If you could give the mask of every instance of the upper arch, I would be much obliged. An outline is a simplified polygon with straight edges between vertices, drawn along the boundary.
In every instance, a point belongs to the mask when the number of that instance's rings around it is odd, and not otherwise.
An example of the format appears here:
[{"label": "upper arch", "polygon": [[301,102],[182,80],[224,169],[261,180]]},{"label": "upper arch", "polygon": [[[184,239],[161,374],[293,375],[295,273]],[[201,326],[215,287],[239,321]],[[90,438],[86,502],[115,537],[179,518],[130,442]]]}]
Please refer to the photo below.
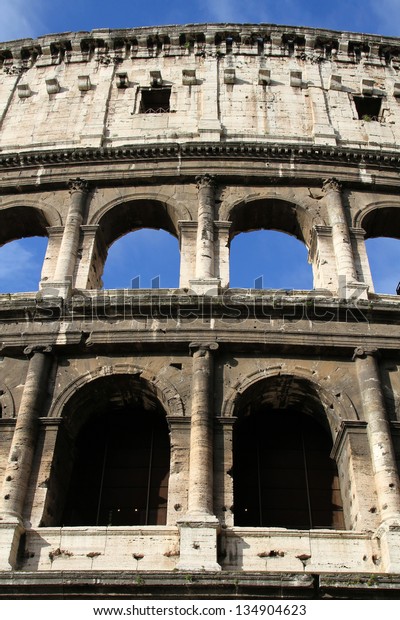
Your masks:
[{"label": "upper arch", "polygon": [[238,233],[262,229],[275,230],[292,235],[310,247],[313,224],[324,224],[324,221],[317,221],[315,216],[306,205],[301,204],[298,200],[294,201],[287,196],[268,191],[254,193],[235,201],[225,203],[222,208],[220,218],[232,222],[230,233],[231,240]]},{"label": "upper arch", "polygon": [[[137,382],[138,386],[144,385],[150,394],[158,400],[164,408],[168,416],[183,417],[185,414],[182,400],[174,385],[167,380],[155,375],[147,370],[143,369],[131,364],[116,364],[112,366],[100,366],[93,370],[85,373],[70,383],[56,398],[49,413],[49,417],[64,417],[71,426],[76,426],[76,421],[72,420],[74,410],[67,411],[68,405],[74,397],[87,386],[91,385],[95,386],[95,382],[108,377],[125,376]],[[79,426],[82,424],[78,422]]]},{"label": "upper arch", "polygon": [[102,230],[107,247],[123,235],[141,228],[163,229],[179,238],[179,220],[191,220],[190,212],[185,206],[172,199],[168,196],[157,193],[132,193],[122,197],[120,196],[108,202],[95,212],[91,218],[89,224],[99,225]]},{"label": "upper arch", "polygon": [[39,236],[47,236],[47,227],[52,227],[62,225],[61,216],[55,208],[47,205],[40,201],[25,200],[18,200],[14,198],[0,202],[0,246],[14,240],[26,237]]},{"label": "upper arch", "polygon": [[365,238],[382,237],[400,238],[400,202],[393,200],[386,200],[384,201],[374,202],[367,205],[363,208],[357,211],[354,217],[354,226],[365,230]]},{"label": "upper arch", "polygon": [[[235,417],[239,406],[246,406],[246,399],[255,395],[259,391],[265,393],[265,388],[272,387],[276,399],[278,395],[276,388],[273,384],[274,380],[278,380],[282,385],[282,392],[287,392],[288,382],[293,389],[296,397],[293,401],[307,401],[307,406],[318,405],[322,408],[332,436],[334,441],[342,420],[357,420],[358,416],[350,400],[345,394],[340,398],[312,379],[311,371],[297,367],[294,372],[284,370],[282,366],[278,365],[267,369],[259,369],[247,375],[231,388],[230,392],[223,404],[222,417]],[[324,424],[324,420],[320,417],[320,421]]]}]

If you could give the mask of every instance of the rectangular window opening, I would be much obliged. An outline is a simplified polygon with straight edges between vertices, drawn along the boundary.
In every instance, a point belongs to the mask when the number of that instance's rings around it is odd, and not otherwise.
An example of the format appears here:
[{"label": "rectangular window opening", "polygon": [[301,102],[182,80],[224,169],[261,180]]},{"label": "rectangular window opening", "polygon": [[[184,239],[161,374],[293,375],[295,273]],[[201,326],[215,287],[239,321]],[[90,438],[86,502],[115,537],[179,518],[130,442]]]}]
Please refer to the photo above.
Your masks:
[{"label": "rectangular window opening", "polygon": [[382,99],[381,97],[364,96],[354,96],[354,101],[359,119],[366,121],[378,121],[380,116],[381,109]]},{"label": "rectangular window opening", "polygon": [[139,112],[144,114],[157,113],[166,113],[170,112],[170,103],[171,87],[156,87],[152,88],[141,88],[141,100]]}]

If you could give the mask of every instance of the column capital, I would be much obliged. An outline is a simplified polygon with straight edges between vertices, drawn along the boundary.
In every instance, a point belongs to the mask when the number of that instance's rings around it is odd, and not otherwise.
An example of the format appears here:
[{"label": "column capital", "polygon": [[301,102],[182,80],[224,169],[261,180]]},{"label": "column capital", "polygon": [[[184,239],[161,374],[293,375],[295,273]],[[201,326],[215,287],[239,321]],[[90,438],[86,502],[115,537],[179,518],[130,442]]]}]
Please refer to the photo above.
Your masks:
[{"label": "column capital", "polygon": [[69,179],[68,183],[69,193],[71,194],[76,192],[87,193],[89,190],[89,185],[87,181],[78,177],[78,178],[73,179]]},{"label": "column capital", "polygon": [[371,357],[378,358],[380,354],[378,349],[376,348],[357,347],[354,351],[352,359],[353,361],[358,358],[363,359],[367,357]]},{"label": "column capital", "polygon": [[331,191],[340,192],[342,188],[342,186],[340,182],[335,178],[328,178],[323,181],[322,188],[325,194],[326,193],[331,192]]},{"label": "column capital", "polygon": [[202,343],[198,342],[193,342],[189,344],[189,348],[190,352],[192,355],[197,352],[199,352],[200,356],[204,356],[207,351],[215,351],[219,348],[219,344],[216,342],[206,342]]},{"label": "column capital", "polygon": [[205,174],[204,175],[200,175],[195,177],[197,187],[200,191],[200,189],[208,188],[215,189],[216,184],[215,182],[215,178],[213,175]]},{"label": "column capital", "polygon": [[24,350],[24,354],[28,356],[29,358],[33,356],[36,353],[52,353],[54,348],[50,345],[28,345]]}]

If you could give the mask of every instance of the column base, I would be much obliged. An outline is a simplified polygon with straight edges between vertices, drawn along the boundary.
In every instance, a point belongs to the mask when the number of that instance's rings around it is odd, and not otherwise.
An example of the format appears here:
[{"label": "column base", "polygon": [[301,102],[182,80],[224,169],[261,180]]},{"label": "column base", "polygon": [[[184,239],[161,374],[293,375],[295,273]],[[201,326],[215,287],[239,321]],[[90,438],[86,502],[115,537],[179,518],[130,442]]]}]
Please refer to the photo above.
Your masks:
[{"label": "column base", "polygon": [[40,290],[43,297],[57,297],[68,298],[71,294],[72,286],[70,281],[52,282],[47,282],[40,282]]},{"label": "column base", "polygon": [[16,568],[17,558],[21,536],[25,531],[19,520],[9,519],[6,521],[8,522],[0,521],[0,571],[11,571]]},{"label": "column base", "polygon": [[190,287],[192,291],[198,295],[215,296],[219,294],[221,282],[219,278],[212,278],[208,279],[194,279],[189,281]]},{"label": "column base", "polygon": [[339,277],[338,295],[342,298],[347,300],[351,300],[355,302],[359,299],[368,300],[368,293],[369,285],[364,283],[355,281],[346,281],[346,279]]},{"label": "column base", "polygon": [[221,567],[217,561],[217,535],[219,527],[219,521],[215,516],[204,514],[188,514],[184,520],[177,523],[180,531],[180,559],[176,566],[177,570],[184,571],[202,571],[217,572],[221,571]]},{"label": "column base", "polygon": [[395,521],[393,522],[388,521],[387,523],[383,523],[378,529],[375,534],[375,538],[379,540],[380,544],[382,565],[379,567],[381,572],[390,573],[400,573],[400,523]]}]

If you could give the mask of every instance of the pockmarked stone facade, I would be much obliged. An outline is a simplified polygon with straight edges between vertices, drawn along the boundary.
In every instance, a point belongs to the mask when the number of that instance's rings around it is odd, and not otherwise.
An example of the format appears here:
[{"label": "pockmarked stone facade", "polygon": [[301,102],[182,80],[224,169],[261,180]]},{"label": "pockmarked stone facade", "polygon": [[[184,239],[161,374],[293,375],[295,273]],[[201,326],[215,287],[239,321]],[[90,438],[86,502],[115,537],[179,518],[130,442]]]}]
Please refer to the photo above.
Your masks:
[{"label": "pockmarked stone facade", "polygon": [[[0,243],[28,236],[48,236],[48,246],[37,291],[0,295],[0,596],[169,596],[398,597],[400,588],[400,494],[397,459],[400,452],[400,416],[399,297],[375,294],[364,239],[379,236],[400,238],[400,39],[280,26],[220,24],[70,33],[0,44]],[[315,283],[312,290],[232,289],[229,285],[230,242],[240,232],[271,228],[295,236],[306,245]],[[102,290],[102,274],[109,247],[118,238],[139,228],[164,229],[180,240],[180,288]]]}]

